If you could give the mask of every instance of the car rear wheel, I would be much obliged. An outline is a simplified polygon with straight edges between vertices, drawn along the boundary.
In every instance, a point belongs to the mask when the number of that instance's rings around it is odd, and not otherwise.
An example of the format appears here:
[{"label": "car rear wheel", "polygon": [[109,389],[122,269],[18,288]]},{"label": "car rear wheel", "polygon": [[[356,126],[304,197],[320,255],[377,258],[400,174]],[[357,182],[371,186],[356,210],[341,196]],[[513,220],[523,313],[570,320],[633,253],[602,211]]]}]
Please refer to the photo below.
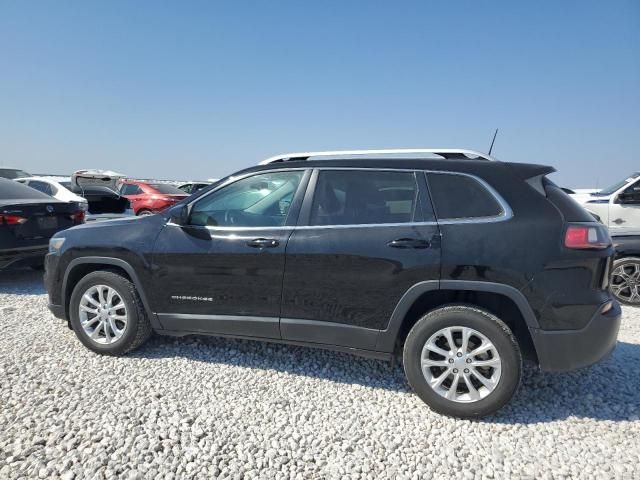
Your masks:
[{"label": "car rear wheel", "polygon": [[619,259],[614,262],[610,282],[610,289],[615,298],[622,304],[634,306],[640,306],[640,258],[625,258]]},{"label": "car rear wheel", "polygon": [[97,271],[89,274],[80,280],[73,291],[70,303],[70,315],[71,325],[76,335],[85,346],[96,353],[111,355],[122,355],[142,345],[151,335],[152,329],[134,285],[125,277],[117,273],[109,271]]},{"label": "car rear wheel", "polygon": [[518,343],[508,326],[494,315],[475,307],[463,305],[451,305],[429,312],[414,325],[405,342],[403,357],[405,371],[408,381],[419,397],[435,411],[446,415],[463,418],[477,418],[496,412],[511,400],[519,385],[522,369],[522,360]]},{"label": "car rear wheel", "polygon": [[144,210],[140,210],[137,214],[137,216],[144,216],[153,215],[153,212],[149,210],[143,209]]}]

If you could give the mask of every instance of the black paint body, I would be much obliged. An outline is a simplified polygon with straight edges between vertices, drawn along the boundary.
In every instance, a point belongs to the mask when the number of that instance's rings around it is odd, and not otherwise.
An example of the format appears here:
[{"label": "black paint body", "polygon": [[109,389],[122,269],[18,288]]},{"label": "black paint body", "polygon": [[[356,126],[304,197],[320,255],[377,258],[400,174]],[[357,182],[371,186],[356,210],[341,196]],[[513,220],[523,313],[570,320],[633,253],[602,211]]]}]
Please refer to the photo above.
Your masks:
[{"label": "black paint body", "polygon": [[[607,354],[615,345],[621,308],[613,300],[613,308],[604,315],[600,309],[612,299],[605,285],[613,250],[569,250],[562,245],[567,222],[593,221],[586,212],[564,208],[526,181],[551,172],[551,168],[534,165],[468,160],[351,159],[284,162],[245,170],[234,177],[278,169],[304,169],[306,174],[290,210],[285,228],[220,228],[173,225],[169,217],[180,205],[164,214],[78,227],[58,234],[66,239],[61,251],[47,256],[46,282],[52,311],[61,318],[68,318],[68,303],[74,285],[84,273],[97,268],[119,268],[137,284],[155,330],[170,334],[202,333],[267,339],[336,348],[388,358],[413,308],[430,295],[454,291],[453,298],[468,298],[468,292],[483,292],[504,298],[517,309],[516,329],[529,336],[542,369],[565,370],[590,364]],[[318,169],[405,169],[416,173],[425,221],[401,225],[314,227],[308,223]],[[424,171],[458,172],[479,178],[497,192],[512,210],[512,216],[498,221],[442,222],[435,219]],[[391,248],[390,241],[407,238],[420,243],[409,248]],[[214,187],[197,193],[181,203],[188,204],[226,184],[224,179]],[[250,241],[265,238],[278,243],[270,249],[250,246]],[[565,352],[573,343],[585,351]]]}]

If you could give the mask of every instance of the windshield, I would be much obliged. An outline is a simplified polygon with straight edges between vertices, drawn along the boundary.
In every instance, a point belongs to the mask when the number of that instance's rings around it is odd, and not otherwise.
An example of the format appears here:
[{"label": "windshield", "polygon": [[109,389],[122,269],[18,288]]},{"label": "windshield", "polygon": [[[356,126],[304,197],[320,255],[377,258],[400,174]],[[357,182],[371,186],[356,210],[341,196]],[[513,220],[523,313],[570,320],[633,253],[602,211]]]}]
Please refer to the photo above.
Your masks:
[{"label": "windshield", "polygon": [[150,187],[159,192],[163,194],[180,194],[184,196],[185,192],[172,185],[168,184],[149,184]]},{"label": "windshield", "polygon": [[0,168],[0,177],[11,179],[21,178],[25,177],[29,177],[32,176],[28,173],[24,171],[15,169],[6,169]]},{"label": "windshield", "polygon": [[626,185],[634,181],[640,177],[640,171],[632,174],[628,177],[612,185],[591,195],[600,196],[606,196],[611,195]]}]

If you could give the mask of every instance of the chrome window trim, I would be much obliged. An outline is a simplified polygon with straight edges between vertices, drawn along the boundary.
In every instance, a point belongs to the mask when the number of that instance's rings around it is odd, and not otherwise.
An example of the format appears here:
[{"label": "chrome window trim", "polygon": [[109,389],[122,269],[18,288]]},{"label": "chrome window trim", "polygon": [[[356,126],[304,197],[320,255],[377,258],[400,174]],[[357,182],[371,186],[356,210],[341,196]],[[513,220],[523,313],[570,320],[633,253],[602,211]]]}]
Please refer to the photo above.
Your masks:
[{"label": "chrome window trim", "polygon": [[[483,186],[496,201],[502,210],[500,214],[492,216],[478,217],[471,217],[449,218],[438,219],[438,224],[444,225],[478,223],[492,223],[510,220],[514,215],[510,206],[498,192],[489,184],[483,179],[475,175],[462,172],[425,170],[425,174],[440,174],[465,176],[473,179]],[[437,209],[436,216],[437,218]]]},{"label": "chrome window trim", "polygon": [[[203,226],[189,225],[189,228],[205,228],[212,231],[247,231],[270,230],[293,230],[361,228],[412,226],[427,226],[484,223],[492,223],[510,220],[514,215],[509,205],[497,191],[483,179],[475,175],[463,172],[398,168],[387,167],[383,168],[375,167],[328,167],[286,167],[255,171],[237,176],[230,176],[227,181],[189,203],[189,207],[194,203],[203,199],[224,187],[242,179],[257,175],[278,172],[316,170],[338,170],[381,171],[407,172],[429,174],[444,174],[466,176],[471,178],[478,182],[491,194],[501,207],[502,211],[499,215],[486,217],[473,217],[444,219],[433,221],[396,223],[356,224],[334,225],[306,225],[284,226]],[[166,225],[181,227],[169,221]]]}]

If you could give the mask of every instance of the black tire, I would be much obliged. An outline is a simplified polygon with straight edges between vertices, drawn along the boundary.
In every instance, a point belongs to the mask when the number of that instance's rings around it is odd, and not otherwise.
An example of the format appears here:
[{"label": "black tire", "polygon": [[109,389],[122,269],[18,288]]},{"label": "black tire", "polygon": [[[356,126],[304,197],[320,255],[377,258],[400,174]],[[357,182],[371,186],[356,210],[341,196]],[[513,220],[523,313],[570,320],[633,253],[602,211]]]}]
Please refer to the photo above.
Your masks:
[{"label": "black tire", "polygon": [[153,212],[150,210],[146,209],[142,209],[138,211],[137,216],[144,216],[153,215]]},{"label": "black tire", "polygon": [[[514,395],[520,383],[522,372],[522,356],[516,339],[507,325],[495,316],[481,309],[466,305],[449,305],[429,312],[416,323],[408,334],[404,347],[403,362],[406,376],[415,393],[433,410],[444,415],[461,418],[477,418],[494,413],[508,403]],[[501,372],[493,391],[479,400],[466,403],[455,402],[444,397],[430,386],[421,368],[421,357],[423,348],[429,339],[438,332],[447,327],[468,327],[482,334],[493,344],[501,361]],[[455,393],[466,391],[470,393],[470,389],[465,386],[457,387]],[[454,343],[460,342],[459,337],[454,337]],[[449,358],[448,363],[456,360]]]},{"label": "black tire", "polygon": [[[613,296],[622,304],[632,306],[640,306],[640,258],[636,257],[627,257],[615,260],[612,267],[612,272],[610,282],[610,290]],[[622,268],[628,272],[636,272],[632,279],[627,281],[617,274],[617,270]],[[622,283],[626,284],[623,288],[619,290],[615,288]]]},{"label": "black tire", "polygon": [[[82,278],[74,288],[70,301],[70,320],[72,328],[80,341],[89,349],[97,353],[116,356],[123,355],[141,346],[152,335],[152,328],[144,310],[142,302],[135,287],[132,282],[120,274],[110,271],[95,271]],[[127,319],[127,325],[121,337],[112,343],[108,344],[99,344],[90,338],[81,325],[79,314],[80,299],[90,288],[97,285],[105,285],[114,289],[126,307]]]}]

